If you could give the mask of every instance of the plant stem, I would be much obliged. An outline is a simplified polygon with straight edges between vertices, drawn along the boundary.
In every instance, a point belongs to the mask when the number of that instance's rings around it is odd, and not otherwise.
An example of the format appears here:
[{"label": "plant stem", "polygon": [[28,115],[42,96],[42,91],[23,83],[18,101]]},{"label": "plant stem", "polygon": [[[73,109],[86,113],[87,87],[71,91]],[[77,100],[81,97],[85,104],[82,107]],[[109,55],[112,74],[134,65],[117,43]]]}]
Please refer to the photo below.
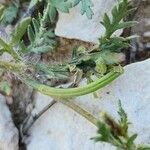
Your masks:
[{"label": "plant stem", "polygon": [[50,87],[39,83],[24,76],[22,77],[20,76],[21,72],[27,68],[28,67],[24,64],[16,63],[12,63],[8,62],[0,61],[0,68],[13,72],[19,75],[19,76],[24,83],[32,87],[42,93],[46,95],[54,97],[59,100],[57,100],[57,101],[62,103],[69,107],[84,117],[88,120],[95,125],[97,125],[97,119],[87,111],[82,108],[76,104],[71,101],[69,101],[66,99],[63,98],[70,98],[74,97],[88,94],[94,92],[99,89],[105,86],[111,82],[119,76],[123,72],[117,72],[113,71],[107,74],[103,77],[85,86],[74,88],[69,88],[65,89]]},{"label": "plant stem", "polygon": [[23,71],[24,68],[25,70],[26,66],[27,65],[20,63],[12,63],[4,61],[0,61],[0,68],[6,70],[6,71],[10,71],[15,73],[18,72]]},{"label": "plant stem", "polygon": [[21,58],[15,50],[14,50],[12,46],[8,45],[4,40],[0,38],[0,45],[3,46],[3,47],[7,53],[8,52],[16,61],[20,61],[21,59]]},{"label": "plant stem", "polygon": [[[94,125],[97,126],[97,120],[94,116],[84,109],[78,105],[71,101],[57,100],[53,100],[50,104],[45,107],[40,113],[35,116],[33,116],[30,114],[31,115],[26,118],[28,119],[25,119],[25,121],[20,128],[20,131],[22,139],[24,139],[24,135],[26,135],[27,134],[29,130],[38,119],[49,109],[55,104],[58,102],[60,102],[76,112],[86,119]],[[33,119],[30,123],[31,116]]]},{"label": "plant stem", "polygon": [[89,112],[78,105],[71,101],[58,100],[58,101],[67,106],[82,116],[90,122],[96,126],[97,126],[97,119],[90,113]]},{"label": "plant stem", "polygon": [[114,70],[110,72],[101,78],[96,80],[89,84],[81,87],[61,89],[61,88],[50,87],[46,85],[37,82],[33,79],[30,79],[25,76],[24,74],[23,78],[20,74],[27,68],[24,64],[16,63],[12,63],[1,61],[0,62],[0,68],[16,73],[18,73],[18,75],[23,82],[28,85],[32,87],[38,91],[46,95],[51,96],[55,98],[70,98],[84,95],[92,93],[107,85],[114,80],[119,76],[123,73],[122,72],[114,71]]},{"label": "plant stem", "polygon": [[60,88],[55,88],[44,85],[32,80],[33,79],[28,79],[22,78],[20,79],[24,81],[23,82],[37,90],[46,95],[51,96],[55,98],[70,98],[84,95],[92,93],[107,85],[114,80],[123,73],[119,72],[112,71],[110,72],[101,78],[96,80],[89,84],[81,87],[73,88],[62,89]]},{"label": "plant stem", "polygon": [[29,130],[38,119],[49,109],[55,104],[58,102],[54,100],[51,102],[50,103],[50,104],[46,106],[43,110],[38,113],[37,115],[33,116],[32,113],[29,114],[26,119],[25,119],[20,127],[20,133],[22,140],[23,143],[24,141],[24,136],[26,136]]}]

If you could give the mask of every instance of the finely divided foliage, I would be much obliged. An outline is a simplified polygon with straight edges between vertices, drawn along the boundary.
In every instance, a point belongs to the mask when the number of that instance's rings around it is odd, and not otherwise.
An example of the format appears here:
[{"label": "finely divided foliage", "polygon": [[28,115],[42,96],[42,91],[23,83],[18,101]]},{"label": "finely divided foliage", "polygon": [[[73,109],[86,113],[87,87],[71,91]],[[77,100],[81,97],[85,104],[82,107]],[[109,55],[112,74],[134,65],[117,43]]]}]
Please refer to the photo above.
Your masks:
[{"label": "finely divided foliage", "polygon": [[[82,78],[86,78],[88,81],[88,85],[80,89],[80,88],[71,89],[71,94],[64,90],[70,90],[68,89],[57,89],[59,93],[63,93],[56,96],[61,97],[66,97],[77,96],[87,94],[95,91],[104,86],[119,76],[123,72],[121,67],[118,63],[113,57],[113,53],[120,50],[126,46],[127,47],[129,46],[128,42],[128,38],[118,37],[114,36],[113,34],[116,30],[132,26],[136,22],[127,22],[123,21],[124,17],[128,15],[131,11],[129,8],[129,2],[126,0],[121,0],[118,5],[113,8],[112,13],[112,21],[107,14],[105,14],[102,23],[106,30],[105,34],[101,37],[99,45],[96,49],[90,50],[83,49],[79,48],[75,48],[72,52],[73,52],[72,58],[68,64],[54,65],[53,69],[51,67],[51,65],[45,65],[46,69],[51,71],[41,70],[38,66],[31,62],[27,62],[23,65],[27,66],[24,68],[32,68],[37,74],[41,74],[46,76],[51,79],[55,77],[51,74],[52,70],[53,70],[56,76],[58,70],[58,74],[60,81],[64,75],[63,69],[68,74],[74,74],[79,82]],[[47,25],[52,23],[51,20],[55,18],[56,12],[52,12],[51,10],[56,11],[58,10],[67,13],[68,13],[71,7],[81,4],[81,10],[82,14],[86,13],[91,18],[93,13],[92,10],[92,2],[89,0],[80,0],[68,1],[60,0],[62,1],[54,0],[48,0],[43,12],[38,14],[35,18],[27,17],[23,18],[16,27],[14,31],[11,36],[11,42],[7,43],[2,39],[0,39],[1,51],[6,51],[12,55],[16,61],[24,61],[24,54],[31,53],[43,53],[54,50],[57,45],[57,42],[53,31],[53,27]],[[32,78],[35,83],[25,80],[29,85],[34,87],[43,92],[45,88],[45,93],[55,97],[56,89],[35,82],[35,78],[33,75]],[[42,3],[42,1],[32,0],[29,6],[28,10],[36,7],[37,3]],[[29,42],[28,44],[24,43],[23,37],[27,30]],[[17,74],[24,74],[24,78],[30,77],[26,75],[26,69],[23,69],[24,72],[17,72]],[[93,74],[97,76],[97,80],[93,81],[91,77]],[[62,76],[59,75],[62,74]],[[76,85],[76,79],[75,82]]]},{"label": "finely divided foliage", "polygon": [[87,14],[85,15],[90,19],[92,19],[92,17],[94,14],[92,10],[93,4],[91,0],[74,0],[73,5],[74,6],[79,5],[77,4],[81,3],[81,12],[82,16],[83,14]]},{"label": "finely divided foliage", "polygon": [[127,28],[134,26],[134,25],[138,23],[135,21],[124,21],[123,19],[131,13],[134,9],[131,9],[130,6],[130,2],[127,0],[122,0],[124,1],[120,1],[120,3],[112,9],[112,19],[105,13],[103,18],[103,22],[102,20],[101,23],[105,28],[105,34],[100,39],[100,48],[105,50],[114,51],[119,51],[120,49],[128,47],[130,45],[126,42],[131,38],[115,37],[117,36],[113,35],[117,30]]},{"label": "finely divided foliage", "polygon": [[[47,31],[46,27],[46,23],[48,19],[47,16],[45,16],[49,13],[45,12],[44,13],[45,14],[42,18],[41,14],[39,14],[39,18],[37,19],[33,18],[32,21],[32,25],[29,25],[28,27],[28,31],[27,31],[30,42],[30,44],[27,49],[28,49],[29,52],[42,53],[48,52],[49,51],[53,49],[56,45],[55,35],[53,31],[54,30],[49,30]],[[49,6],[48,9],[45,11],[49,11]]]},{"label": "finely divided foliage", "polygon": [[61,0],[49,0],[50,4],[50,10],[49,14],[52,21],[53,20],[56,18],[57,10],[61,11],[65,13],[69,13],[69,10],[73,7],[77,6],[79,3],[81,6],[81,12],[82,16],[84,14],[86,14],[86,16],[90,19],[92,19],[93,14],[94,14],[92,10],[92,7],[93,5],[91,0],[65,0],[67,1]]},{"label": "finely divided foliage", "polygon": [[[39,61],[35,63],[31,61],[25,61],[25,56],[35,53],[41,54],[54,51],[57,46],[57,41],[54,33],[54,29],[57,18],[58,12],[69,13],[70,9],[75,6],[80,5],[82,15],[86,14],[86,15],[90,20],[94,14],[92,10],[92,0],[31,0],[27,11],[16,26],[14,31],[8,36],[10,41],[6,41],[0,34],[0,52],[1,56],[5,52],[9,53],[14,59],[12,62],[0,61],[0,71],[11,72],[15,74],[21,81],[44,94],[54,97],[59,101],[73,109],[82,115],[95,125],[97,120],[79,106],[76,105],[65,99],[92,93],[96,96],[95,91],[105,86],[114,80],[123,73],[123,69],[119,63],[114,58],[114,53],[118,52],[122,49],[130,46],[129,42],[132,37],[117,37],[113,34],[118,30],[133,26],[137,23],[133,21],[124,21],[125,17],[134,9],[130,9],[130,2],[127,0],[120,0],[117,6],[114,7],[112,11],[112,17],[110,17],[106,14],[101,22],[105,29],[106,30],[104,35],[99,38],[99,46],[91,50],[79,47],[75,47],[72,51],[72,56],[68,62],[63,64],[46,64]],[[101,141],[108,142],[118,147],[118,150],[149,150],[149,148],[141,147],[135,145],[134,141],[138,135],[135,134],[131,136],[128,135],[128,123],[127,116],[120,103],[119,104],[119,109],[118,113],[121,119],[116,123],[112,118],[105,114],[103,122],[99,121],[98,124],[98,136],[94,139],[97,141]],[[72,76],[76,78],[70,88],[63,88],[49,87],[46,83],[38,81],[37,76],[44,76],[48,79],[67,80]],[[0,6],[0,12],[1,24],[7,24],[13,21],[16,17],[19,10],[17,5],[15,9],[13,4],[13,11],[11,7]],[[11,91],[7,83],[0,81],[1,85],[0,87],[7,95]],[[71,88],[73,86],[77,86],[81,79],[87,78],[87,86]],[[34,17],[32,17],[35,8],[42,5],[44,8],[43,12],[35,13]],[[3,19],[10,13],[12,12],[11,20],[8,21]],[[92,76],[98,77],[93,82]]]},{"label": "finely divided foliage", "polygon": [[127,115],[123,109],[120,100],[119,102],[119,109],[118,113],[120,117],[120,120],[117,122],[111,117],[109,115],[105,114],[103,116],[103,120],[98,122],[97,127],[98,125],[98,132],[97,130],[98,135],[95,137],[91,139],[95,140],[96,142],[100,142],[100,141],[109,143],[117,147],[117,150],[150,150],[150,147],[149,147],[142,145],[136,145],[135,142],[136,137],[137,139],[137,134],[132,134],[134,135],[129,136],[128,129],[129,122],[128,121]]},{"label": "finely divided foliage", "polygon": [[5,24],[9,24],[13,22],[14,20],[15,19],[16,19],[19,7],[19,3],[15,1],[13,1],[8,7],[7,6],[5,10],[3,7],[3,13],[4,14],[0,15],[0,22],[5,25]]}]

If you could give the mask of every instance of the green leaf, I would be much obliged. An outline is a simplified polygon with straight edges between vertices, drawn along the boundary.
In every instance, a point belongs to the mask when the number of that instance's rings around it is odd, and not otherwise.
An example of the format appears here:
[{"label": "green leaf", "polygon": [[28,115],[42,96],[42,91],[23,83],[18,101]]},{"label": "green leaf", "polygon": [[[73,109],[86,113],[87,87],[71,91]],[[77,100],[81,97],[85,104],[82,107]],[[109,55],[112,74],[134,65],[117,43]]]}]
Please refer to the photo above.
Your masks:
[{"label": "green leaf", "polygon": [[63,79],[68,79],[69,76],[68,71],[64,66],[52,65],[48,66],[50,65],[42,64],[38,63],[38,65],[37,63],[35,67],[37,71],[37,72],[41,72],[42,73],[50,79],[60,79],[65,80]]},{"label": "green leaf", "polygon": [[115,57],[114,58],[114,53],[107,51],[103,51],[105,52],[101,53],[101,56],[104,61],[106,65],[111,65],[118,64],[118,63]]},{"label": "green leaf", "polygon": [[50,5],[49,14],[50,20],[51,22],[55,22],[56,20],[57,15],[57,11],[55,7],[51,6]]},{"label": "green leaf", "polygon": [[135,147],[134,142],[137,137],[137,134],[135,134],[130,137],[129,138],[127,142],[127,145],[128,149],[132,149],[130,148]]},{"label": "green leaf", "polygon": [[0,4],[0,19],[2,17],[5,7],[4,6]]},{"label": "green leaf", "polygon": [[6,81],[1,81],[0,84],[0,92],[1,90],[4,94],[9,95],[10,95],[11,91],[11,85]]},{"label": "green leaf", "polygon": [[32,22],[34,29],[34,31],[36,35],[39,33],[40,24],[39,21],[34,18],[33,17]]},{"label": "green leaf", "polygon": [[110,20],[110,19],[106,13],[105,13],[103,18],[103,22],[101,22],[107,29],[110,28],[111,21]]},{"label": "green leaf", "polygon": [[129,4],[128,0],[121,0],[118,4],[118,6],[114,6],[114,8],[112,10],[112,20],[110,17],[109,18],[107,14],[104,15],[103,20],[102,22],[101,22],[103,26],[104,26],[106,30],[104,38],[105,36],[108,40],[116,30],[128,27],[135,25],[135,23],[138,23],[136,22],[126,22],[120,23],[124,17],[128,15],[128,12],[131,10],[127,8],[129,8]]},{"label": "green leaf", "polygon": [[28,9],[32,9],[39,1],[43,1],[41,0],[31,0],[30,4],[29,5]]},{"label": "green leaf", "polygon": [[12,35],[12,39],[11,43],[14,45],[19,43],[21,40],[23,36],[27,30],[27,28],[31,21],[31,18],[29,17],[25,18],[17,25],[17,26],[14,33]]},{"label": "green leaf", "polygon": [[105,32],[104,36],[101,37],[99,41],[100,42],[99,46],[102,51],[120,52],[123,48],[127,48],[131,46],[130,45],[128,41],[132,38],[131,37],[127,38],[129,37],[124,38],[122,37],[117,37],[115,36],[115,32],[120,29],[128,28],[133,26],[137,24],[137,22],[135,21],[123,21],[126,16],[128,16],[129,12],[133,9],[130,9],[130,4],[128,0],[119,0],[118,3],[118,5],[114,6],[111,12],[112,13],[112,17],[110,17],[105,13],[102,22],[101,20],[101,24],[105,27]]},{"label": "green leaf", "polygon": [[17,15],[19,8],[19,3],[15,2],[11,3],[4,11],[2,17],[1,15],[1,19],[0,19],[2,24],[11,24],[17,16]]},{"label": "green leaf", "polygon": [[32,25],[29,25],[27,30],[29,41],[30,39],[31,44],[34,42],[35,38],[35,34],[31,26]]},{"label": "green leaf", "polygon": [[97,125],[98,127],[98,132],[97,130],[98,136],[91,139],[95,140],[97,143],[99,141],[108,142],[110,139],[112,135],[111,134],[111,130],[106,124],[99,121]]},{"label": "green leaf", "polygon": [[34,47],[30,49],[30,52],[39,53],[48,53],[46,52],[50,51],[50,47],[48,46],[43,45],[45,46],[35,47],[34,49]]},{"label": "green leaf", "polygon": [[5,51],[7,51],[9,49],[9,45],[1,38],[0,39],[0,44]]},{"label": "green leaf", "polygon": [[128,129],[128,124],[129,124],[128,120],[127,115],[122,107],[121,102],[119,99],[119,109],[118,113],[120,117],[119,123],[122,130],[122,134],[125,136],[126,136]]},{"label": "green leaf", "polygon": [[92,17],[94,14],[91,8],[93,5],[91,1],[92,0],[82,0],[81,3],[82,1],[81,13],[82,15],[86,13],[87,17],[90,19],[92,19]]},{"label": "green leaf", "polygon": [[19,60],[21,60],[20,56],[18,54],[9,43],[8,45],[1,37],[0,39],[0,46],[2,46],[2,49],[0,50],[4,50],[4,51],[9,53],[10,55],[14,57],[14,59],[18,61]]},{"label": "green leaf", "polygon": [[104,51],[116,52],[120,52],[121,49],[130,47],[130,44],[128,43],[129,39],[128,38],[118,37],[113,37],[108,40],[103,42],[103,44],[101,44],[101,49]]},{"label": "green leaf", "polygon": [[0,56],[6,51],[2,48],[0,48]]},{"label": "green leaf", "polygon": [[23,53],[27,53],[28,51],[27,47],[26,46],[22,40],[19,44],[20,49],[19,52]]},{"label": "green leaf", "polygon": [[[69,13],[69,9],[73,6],[72,5],[70,2],[63,0],[49,0],[50,6],[54,7],[56,9],[61,11],[65,13]],[[52,16],[52,14],[49,15]]]},{"label": "green leaf", "polygon": [[[110,118],[107,114],[103,115],[103,122],[99,121],[97,125],[98,129],[97,134],[99,134],[95,137],[91,139],[95,140],[97,142],[101,142],[101,141],[109,143],[115,146],[117,150],[150,150],[150,147],[145,146],[141,146],[135,145],[135,143],[134,142],[137,137],[137,134],[133,134],[132,136],[128,136],[128,126],[127,115],[123,109],[121,103],[121,101],[119,101],[119,110],[118,112],[120,117],[119,124],[115,122],[112,118]],[[120,132],[121,130],[123,131],[122,133]]]},{"label": "green leaf", "polygon": [[57,11],[58,10],[65,13],[69,13],[70,8],[74,7],[79,4],[81,4],[81,13],[82,15],[86,14],[86,16],[90,19],[92,19],[92,17],[94,14],[91,8],[93,5],[92,1],[90,0],[74,0],[70,2],[69,0],[49,0],[50,6],[51,4],[49,13],[50,19],[50,20],[54,21],[56,19]]},{"label": "green leaf", "polygon": [[[43,18],[39,17],[38,19],[33,18],[32,20],[32,24],[28,26],[28,30],[27,30],[29,41],[30,39],[30,45],[28,47],[28,52],[41,53],[45,53],[53,49],[56,45],[57,44],[55,40],[55,35],[53,31],[54,30],[48,30],[44,27],[43,26]],[[43,11],[46,13],[48,12]],[[45,25],[45,20],[44,23]],[[47,13],[46,15],[48,15]]]},{"label": "green leaf", "polygon": [[81,13],[82,15],[86,14],[86,16],[90,19],[92,19],[92,17],[94,14],[92,10],[93,4],[91,0],[74,0],[73,5],[74,6],[79,5],[77,4],[81,3]]},{"label": "green leaf", "polygon": [[117,27],[116,26],[117,31],[118,29],[127,28],[134,26],[139,22],[135,21],[127,21],[129,22],[125,22],[119,23]]}]

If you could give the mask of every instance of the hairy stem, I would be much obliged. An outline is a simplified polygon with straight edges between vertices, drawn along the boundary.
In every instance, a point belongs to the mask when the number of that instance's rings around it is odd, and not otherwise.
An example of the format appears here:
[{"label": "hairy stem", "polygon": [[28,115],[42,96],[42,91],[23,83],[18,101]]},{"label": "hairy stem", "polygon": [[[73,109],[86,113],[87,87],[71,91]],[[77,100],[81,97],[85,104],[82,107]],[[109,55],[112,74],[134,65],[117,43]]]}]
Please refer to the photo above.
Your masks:
[{"label": "hairy stem", "polygon": [[[84,117],[88,120],[95,125],[97,125],[97,119],[87,111],[82,108],[76,104],[71,101],[69,101],[66,99],[74,97],[88,94],[94,92],[99,89],[105,86],[111,82],[119,76],[122,72],[111,71],[111,72],[107,74],[103,77],[85,86],[74,88],[68,88],[64,89],[51,87],[41,84],[37,82],[32,79],[28,79],[28,78],[24,76],[20,76],[20,79],[26,84],[32,87],[42,93],[46,95],[51,96],[56,98],[58,102],[60,102],[64,104],[78,113]],[[27,67],[23,64],[17,63],[12,63],[1,61],[0,62],[0,68],[13,72],[19,75],[21,75],[18,73],[23,72],[21,71]]]},{"label": "hairy stem", "polygon": [[104,76],[99,79],[98,79],[87,85],[81,87],[71,88],[65,88],[67,89],[61,88],[50,87],[48,86],[37,82],[33,79],[30,79],[25,76],[19,76],[26,68],[27,67],[23,64],[16,63],[12,63],[1,61],[0,62],[0,68],[5,69],[12,72],[17,73],[21,80],[26,84],[32,87],[38,91],[46,95],[51,96],[55,98],[70,98],[84,95],[92,93],[107,85],[114,80],[119,76],[122,74],[122,70],[121,72],[115,71],[114,70],[110,72]]},{"label": "hairy stem", "polygon": [[17,73],[21,71],[22,72],[26,67],[26,65],[22,63],[13,63],[4,61],[0,61],[0,68],[4,70],[16,73],[17,71]]},{"label": "hairy stem", "polygon": [[23,82],[37,90],[46,95],[51,96],[55,98],[68,98],[80,96],[92,93],[107,85],[114,80],[119,76],[121,75],[121,72],[118,72],[112,71],[110,72],[101,78],[87,85],[81,87],[73,88],[62,89],[60,88],[55,88],[44,85],[30,79],[28,79],[22,78]]},{"label": "hairy stem", "polygon": [[6,50],[5,51],[9,53],[16,61],[20,61],[21,59],[21,58],[18,54],[13,48],[12,46],[8,45],[5,41],[0,38],[0,45],[4,47],[2,48]]}]

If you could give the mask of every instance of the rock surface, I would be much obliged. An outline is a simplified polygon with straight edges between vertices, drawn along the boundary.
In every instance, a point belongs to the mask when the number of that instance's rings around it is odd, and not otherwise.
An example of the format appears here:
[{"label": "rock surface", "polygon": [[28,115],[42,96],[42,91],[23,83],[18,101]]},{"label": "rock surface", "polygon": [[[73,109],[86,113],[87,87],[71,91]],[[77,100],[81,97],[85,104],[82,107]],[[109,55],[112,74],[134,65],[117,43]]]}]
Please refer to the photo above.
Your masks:
[{"label": "rock surface", "polygon": [[150,58],[150,52],[149,54],[150,48],[149,44],[150,42],[150,10],[150,0],[135,0],[135,7],[138,7],[138,9],[135,14],[133,20],[139,22],[137,25],[131,28],[131,34],[140,36],[138,37],[140,38],[133,39],[131,43],[132,47],[131,45],[130,55],[128,57],[130,58],[127,63],[132,63],[138,61],[144,60],[145,59]]},{"label": "rock surface", "polygon": [[5,99],[4,97],[0,95],[0,150],[18,150],[18,132],[13,123],[12,120],[10,112],[7,106],[6,107]]},{"label": "rock surface", "polygon": [[6,0],[0,0],[0,4],[2,4],[6,2]]},{"label": "rock surface", "polygon": [[[150,144],[150,111],[149,113],[150,107],[150,77],[150,58],[148,60],[141,62],[129,65],[125,67],[125,73],[112,83],[98,92],[99,97],[98,99],[94,99],[92,94],[86,96],[78,97],[75,101],[82,106],[87,109],[94,115],[98,117],[100,112],[106,112],[112,115],[116,119],[118,119],[118,113],[117,115],[118,105],[118,100],[120,99],[122,103],[123,107],[128,115],[129,121],[133,124],[130,124],[130,133],[138,133],[138,137],[136,142],[141,144],[143,143]],[[54,105],[36,121],[30,131],[30,136],[26,142],[27,146],[27,150],[76,150],[74,149],[83,150],[115,150],[116,148],[108,144],[100,143],[95,143],[89,139],[96,135],[96,127],[89,122],[74,111],[59,103]],[[42,108],[52,100],[52,98],[43,96],[38,93],[37,101],[35,105],[37,111],[41,111]]]},{"label": "rock surface", "polygon": [[[98,42],[98,38],[103,35],[105,30],[103,26],[99,23],[102,19],[105,12],[109,14],[110,14],[112,7],[116,4],[116,0],[92,0],[94,7],[92,7],[94,14],[92,19],[90,20],[84,15],[82,16],[80,12],[80,6],[78,6],[74,8],[71,9],[69,14],[67,14],[59,12],[59,17],[57,25],[55,31],[56,35],[61,36],[67,38],[74,39],[78,39],[89,42],[96,43]],[[116,33],[120,33],[120,30],[119,32]]]}]

